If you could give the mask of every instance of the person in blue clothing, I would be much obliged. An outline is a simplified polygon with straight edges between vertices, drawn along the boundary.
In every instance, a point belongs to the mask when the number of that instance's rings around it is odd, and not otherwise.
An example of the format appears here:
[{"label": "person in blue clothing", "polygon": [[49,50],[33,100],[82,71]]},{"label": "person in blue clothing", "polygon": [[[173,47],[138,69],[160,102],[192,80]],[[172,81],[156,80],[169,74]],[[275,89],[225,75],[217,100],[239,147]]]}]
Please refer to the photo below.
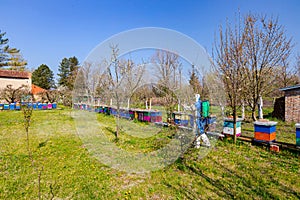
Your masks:
[{"label": "person in blue clothing", "polygon": [[196,94],[195,111],[196,125],[195,130],[196,128],[196,148],[200,148],[200,144],[202,139],[203,145],[208,147],[210,146],[210,142],[206,134],[205,133],[205,125],[206,119],[202,117],[202,102],[199,94]]}]

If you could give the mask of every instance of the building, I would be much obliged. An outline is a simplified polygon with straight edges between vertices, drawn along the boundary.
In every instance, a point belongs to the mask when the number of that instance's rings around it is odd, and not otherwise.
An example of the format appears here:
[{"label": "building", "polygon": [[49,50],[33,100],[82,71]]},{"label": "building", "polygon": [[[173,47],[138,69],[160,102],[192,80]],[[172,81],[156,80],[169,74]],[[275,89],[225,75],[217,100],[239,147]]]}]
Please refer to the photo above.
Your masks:
[{"label": "building", "polygon": [[[5,70],[0,70],[0,91],[5,88],[8,86],[6,85],[12,85],[12,88],[15,89],[25,86],[29,89],[30,89],[31,93],[33,96],[34,101],[40,101],[42,100],[42,96],[43,94],[46,90],[40,87],[33,84],[32,83],[31,74],[32,73],[23,71]],[[1,101],[1,96],[0,99]]]},{"label": "building", "polygon": [[300,122],[300,85],[296,85],[288,87],[279,89],[284,92],[285,96],[285,114],[284,118],[286,122]]},{"label": "building", "polygon": [[46,90],[40,87],[33,84],[32,83],[32,87],[31,92],[33,96],[35,101],[42,101],[42,98],[43,94]]},{"label": "building", "polygon": [[32,86],[31,73],[23,71],[5,70],[0,70],[0,90],[6,88],[7,85],[12,85],[13,88],[18,88],[24,85],[31,89]]}]

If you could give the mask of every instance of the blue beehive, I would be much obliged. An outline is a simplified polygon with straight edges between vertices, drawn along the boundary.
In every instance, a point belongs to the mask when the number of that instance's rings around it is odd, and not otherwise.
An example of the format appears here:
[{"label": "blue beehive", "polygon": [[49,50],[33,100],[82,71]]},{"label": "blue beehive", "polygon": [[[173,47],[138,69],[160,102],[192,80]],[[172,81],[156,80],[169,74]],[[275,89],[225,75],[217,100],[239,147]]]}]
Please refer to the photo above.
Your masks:
[{"label": "blue beehive", "polygon": [[254,140],[260,142],[268,142],[268,143],[272,142],[276,140],[276,128],[277,122],[271,121],[257,121],[255,122],[254,123]]},{"label": "blue beehive", "polygon": [[299,146],[300,146],[300,123],[297,123],[296,126],[296,145]]},{"label": "blue beehive", "polygon": [[37,103],[33,103],[32,106],[35,111],[37,108]]},{"label": "blue beehive", "polygon": [[10,111],[11,110],[15,110],[15,103],[11,103],[9,106]]},{"label": "blue beehive", "polygon": [[42,103],[38,103],[37,107],[38,107],[39,110],[41,110],[43,106],[43,104]]},{"label": "blue beehive", "polygon": [[268,134],[275,132],[276,132],[276,127],[275,125],[273,126],[256,125],[254,126],[254,130],[255,132],[270,133]]},{"label": "blue beehive", "polygon": [[57,103],[53,103],[52,106],[53,109],[56,109],[57,107]]},{"label": "blue beehive", "polygon": [[3,110],[4,108],[4,104],[0,104],[0,110]]},{"label": "blue beehive", "polygon": [[16,103],[15,105],[15,109],[18,110],[22,109],[21,108],[21,104],[20,103]]},{"label": "blue beehive", "polygon": [[4,104],[4,110],[9,110],[9,104]]}]

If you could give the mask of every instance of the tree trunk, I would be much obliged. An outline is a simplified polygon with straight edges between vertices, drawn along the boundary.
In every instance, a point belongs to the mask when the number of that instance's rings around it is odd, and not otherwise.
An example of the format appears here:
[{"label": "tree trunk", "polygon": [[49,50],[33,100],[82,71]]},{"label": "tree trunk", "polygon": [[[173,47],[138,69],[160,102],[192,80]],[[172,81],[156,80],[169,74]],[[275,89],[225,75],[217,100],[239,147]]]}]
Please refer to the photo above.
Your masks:
[{"label": "tree trunk", "polygon": [[245,117],[245,106],[243,101],[242,103],[242,118],[244,121]]},{"label": "tree trunk", "polygon": [[255,121],[257,120],[255,110],[255,108],[252,108],[251,113],[252,111],[252,120]]}]

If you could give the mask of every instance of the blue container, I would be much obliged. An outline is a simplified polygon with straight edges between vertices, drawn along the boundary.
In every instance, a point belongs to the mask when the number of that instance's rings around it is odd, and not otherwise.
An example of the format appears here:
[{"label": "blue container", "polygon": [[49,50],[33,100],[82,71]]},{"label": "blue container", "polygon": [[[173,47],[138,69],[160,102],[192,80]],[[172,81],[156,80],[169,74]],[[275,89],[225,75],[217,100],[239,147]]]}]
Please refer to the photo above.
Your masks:
[{"label": "blue container", "polygon": [[21,110],[21,104],[17,103],[15,107],[16,110]]},{"label": "blue container", "polygon": [[4,108],[4,104],[0,104],[0,110],[3,110]]},{"label": "blue container", "polygon": [[185,126],[189,125],[188,124],[188,121],[190,120],[181,120],[180,123],[180,125]]},{"label": "blue container", "polygon": [[4,104],[4,110],[9,110],[9,104]]},{"label": "blue container", "polygon": [[29,108],[33,107],[33,104],[32,103],[28,103],[27,106]]},{"label": "blue container", "polygon": [[32,106],[35,111],[37,108],[37,103],[33,103]]},{"label": "blue container", "polygon": [[276,132],[276,125],[274,126],[268,126],[258,125],[254,125],[254,130],[255,132],[270,133],[268,134],[275,132]]},{"label": "blue container", "polygon": [[178,125],[182,122],[181,121],[180,119],[176,119],[176,117],[174,120],[175,124],[179,124]]},{"label": "blue container", "polygon": [[11,103],[9,106],[10,111],[11,110],[15,110],[15,103]]},{"label": "blue container", "polygon": [[57,103],[53,103],[52,105],[52,109],[56,109],[57,107]]},{"label": "blue container", "polygon": [[296,128],[296,138],[300,138],[300,128]]},{"label": "blue container", "polygon": [[156,117],[157,116],[157,112],[151,112],[150,115],[152,117]]},{"label": "blue container", "polygon": [[43,106],[43,104],[42,103],[38,103],[37,107],[38,107],[39,110],[41,110]]}]

